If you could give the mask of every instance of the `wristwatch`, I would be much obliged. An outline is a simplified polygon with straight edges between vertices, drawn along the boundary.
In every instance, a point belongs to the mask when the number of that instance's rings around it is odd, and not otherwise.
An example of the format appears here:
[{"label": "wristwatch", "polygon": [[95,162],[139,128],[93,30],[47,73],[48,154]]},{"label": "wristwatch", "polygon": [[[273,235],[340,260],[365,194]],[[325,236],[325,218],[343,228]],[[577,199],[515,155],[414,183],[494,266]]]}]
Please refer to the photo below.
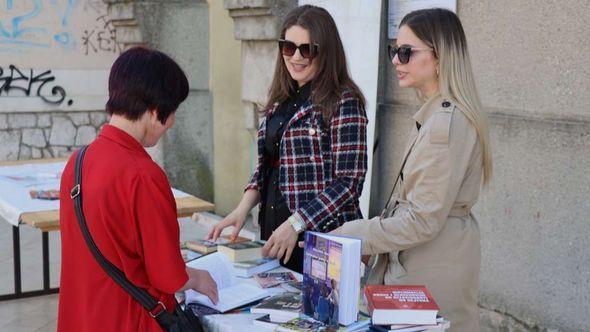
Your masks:
[{"label": "wristwatch", "polygon": [[289,222],[297,234],[304,232],[306,227],[305,223],[302,222],[298,219],[292,215],[288,219]]}]

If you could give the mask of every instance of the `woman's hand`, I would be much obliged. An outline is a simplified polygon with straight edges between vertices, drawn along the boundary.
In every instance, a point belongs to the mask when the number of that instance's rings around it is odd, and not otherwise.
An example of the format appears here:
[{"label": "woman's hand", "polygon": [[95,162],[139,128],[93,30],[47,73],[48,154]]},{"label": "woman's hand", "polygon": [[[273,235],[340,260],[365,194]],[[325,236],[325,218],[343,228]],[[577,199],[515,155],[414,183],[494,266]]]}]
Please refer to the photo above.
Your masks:
[{"label": "woman's hand", "polygon": [[235,226],[231,235],[231,241],[236,239],[246,220],[248,211],[242,211],[239,206],[227,216],[220,222],[210,230],[206,238],[208,240],[212,241],[216,241],[224,228],[231,226]]},{"label": "woman's hand", "polygon": [[264,257],[281,259],[284,254],[284,265],[288,262],[295,246],[297,242],[298,234],[291,225],[289,221],[285,221],[275,230],[262,249],[262,253]]},{"label": "woman's hand", "polygon": [[248,189],[244,194],[238,206],[225,218],[210,230],[206,238],[208,240],[213,241],[217,240],[223,229],[229,226],[235,226],[231,235],[231,241],[235,240],[244,225],[249,211],[260,201],[260,195],[257,189]]},{"label": "woman's hand", "polygon": [[192,289],[206,296],[216,305],[218,301],[218,291],[216,283],[208,271],[191,268],[187,267],[186,269],[189,279],[185,285],[181,290]]}]

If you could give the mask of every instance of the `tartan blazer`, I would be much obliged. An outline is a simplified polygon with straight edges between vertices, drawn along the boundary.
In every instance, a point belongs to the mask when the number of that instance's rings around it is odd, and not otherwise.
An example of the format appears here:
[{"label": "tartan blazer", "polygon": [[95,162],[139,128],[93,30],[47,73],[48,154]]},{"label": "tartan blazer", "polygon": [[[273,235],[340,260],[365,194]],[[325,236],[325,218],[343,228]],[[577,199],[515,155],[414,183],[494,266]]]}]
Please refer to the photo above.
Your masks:
[{"label": "tartan blazer", "polygon": [[[301,106],[288,123],[280,143],[279,188],[292,215],[307,224],[307,229],[324,232],[337,228],[345,222],[362,218],[359,202],[367,169],[367,153],[366,130],[368,120],[364,109],[350,91],[344,91],[341,96],[338,107],[327,125],[323,122],[321,108],[314,104],[309,100]],[[258,163],[245,190],[255,189],[260,191],[266,172],[265,168],[264,151],[266,131],[266,119],[272,116],[280,103],[275,103],[262,122],[258,134]]]}]

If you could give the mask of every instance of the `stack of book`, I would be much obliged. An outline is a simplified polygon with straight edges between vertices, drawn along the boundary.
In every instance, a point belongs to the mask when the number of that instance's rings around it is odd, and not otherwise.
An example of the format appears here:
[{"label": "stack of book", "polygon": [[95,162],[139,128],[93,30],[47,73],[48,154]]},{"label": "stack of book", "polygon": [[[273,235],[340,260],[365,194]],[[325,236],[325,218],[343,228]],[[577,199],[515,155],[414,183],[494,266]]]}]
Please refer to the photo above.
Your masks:
[{"label": "stack of book", "polygon": [[367,285],[364,292],[373,326],[371,328],[376,331],[393,331],[400,332],[423,331],[443,331],[450,326],[449,321],[437,316],[439,308],[431,294],[425,286],[417,285]]},{"label": "stack of book", "polygon": [[264,242],[260,241],[248,241],[244,242],[221,244],[217,246],[217,250],[227,255],[232,262],[236,262],[249,261],[258,259],[262,258],[262,247],[264,246]]}]

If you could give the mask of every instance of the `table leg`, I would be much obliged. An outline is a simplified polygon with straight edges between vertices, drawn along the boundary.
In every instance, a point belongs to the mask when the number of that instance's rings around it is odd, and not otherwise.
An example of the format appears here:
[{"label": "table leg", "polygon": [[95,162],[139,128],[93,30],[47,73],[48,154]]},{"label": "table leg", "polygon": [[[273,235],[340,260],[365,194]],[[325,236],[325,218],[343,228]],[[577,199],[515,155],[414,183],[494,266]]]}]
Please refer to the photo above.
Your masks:
[{"label": "table leg", "polygon": [[48,232],[42,232],[42,242],[43,264],[43,289],[45,290],[49,290],[50,288],[50,280],[49,257],[49,249],[48,236]]},{"label": "table leg", "polygon": [[48,232],[42,232],[43,280],[43,289],[23,292],[22,289],[21,261],[20,242],[20,234],[19,227],[13,225],[13,252],[14,274],[14,293],[0,295],[0,301],[4,301],[39,296],[41,295],[54,294],[59,292],[59,288],[50,288],[49,251]]},{"label": "table leg", "polygon": [[22,293],[21,282],[21,273],[20,250],[20,234],[19,227],[13,225],[13,246],[14,280],[15,295]]}]

